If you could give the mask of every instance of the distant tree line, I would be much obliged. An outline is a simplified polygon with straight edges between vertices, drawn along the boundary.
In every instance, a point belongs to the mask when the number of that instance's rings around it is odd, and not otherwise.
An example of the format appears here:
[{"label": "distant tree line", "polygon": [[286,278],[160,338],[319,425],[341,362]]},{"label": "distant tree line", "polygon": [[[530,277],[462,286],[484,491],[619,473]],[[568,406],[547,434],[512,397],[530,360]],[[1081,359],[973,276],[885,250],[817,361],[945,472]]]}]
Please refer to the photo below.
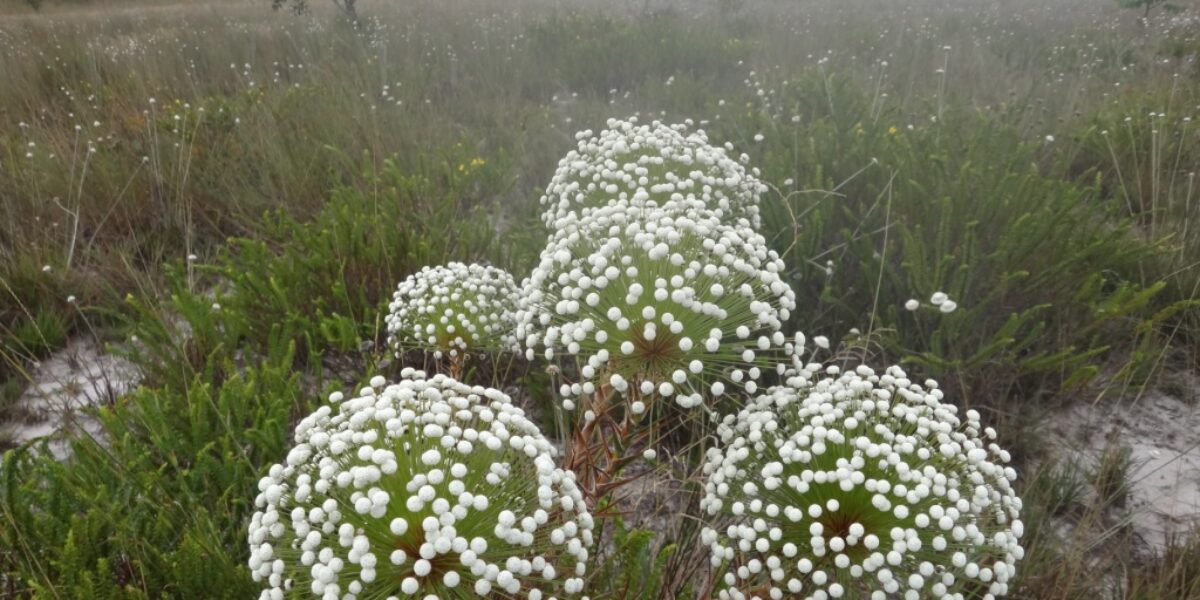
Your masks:
[{"label": "distant tree line", "polygon": [[1117,4],[1123,8],[1138,9],[1143,9],[1142,18],[1143,24],[1147,22],[1152,11],[1160,7],[1172,12],[1178,12],[1183,8],[1166,0],[1117,0]]},{"label": "distant tree line", "polygon": [[[303,14],[309,11],[308,0],[271,0],[273,9],[279,10],[285,7],[297,14]],[[359,19],[356,6],[357,0],[330,0],[334,5],[354,23],[358,23]]]},{"label": "distant tree line", "polygon": [[[309,7],[309,0],[271,0],[272,7],[277,10],[285,8],[298,14],[308,13]],[[360,20],[357,10],[357,0],[330,0],[343,14],[356,23]],[[30,7],[35,11],[40,11],[46,0],[16,0],[17,5],[22,2]],[[83,4],[97,3],[103,0],[55,0],[60,3]],[[0,0],[0,5],[7,4],[6,0]]]},{"label": "distant tree line", "polygon": [[[102,6],[106,4],[124,4],[128,2],[106,2],[106,0],[0,0],[0,8],[5,7],[16,7],[27,6],[31,8],[35,11],[40,11],[41,8],[51,5],[95,5]],[[147,4],[158,2],[164,3],[169,1],[178,2],[178,0],[139,0]]]}]

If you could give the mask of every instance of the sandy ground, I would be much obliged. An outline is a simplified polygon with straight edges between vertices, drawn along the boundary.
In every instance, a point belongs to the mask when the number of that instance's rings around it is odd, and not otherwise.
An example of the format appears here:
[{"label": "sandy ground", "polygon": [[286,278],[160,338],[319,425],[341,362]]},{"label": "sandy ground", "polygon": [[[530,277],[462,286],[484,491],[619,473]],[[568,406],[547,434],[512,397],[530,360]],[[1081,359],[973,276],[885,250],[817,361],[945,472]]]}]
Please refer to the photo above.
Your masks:
[{"label": "sandy ground", "polygon": [[[1066,453],[1075,453],[1087,463],[1093,464],[1107,449],[1122,446],[1127,447],[1131,454],[1130,490],[1128,507],[1135,531],[1150,550],[1160,551],[1175,534],[1186,534],[1200,522],[1200,403],[1194,398],[1181,399],[1157,390],[1149,390],[1139,398],[1118,402],[1101,401],[1094,404],[1076,404],[1057,416],[1051,429],[1062,435],[1058,443]],[[1188,388],[1194,392],[1200,389],[1193,380]]]},{"label": "sandy ground", "polygon": [[[62,350],[36,365],[32,371],[34,383],[27,388],[19,401],[19,411],[33,416],[24,422],[5,424],[6,429],[13,433],[15,442],[21,443],[48,436],[52,436],[65,429],[74,429],[92,433],[96,430],[96,422],[81,409],[107,403],[136,387],[140,377],[134,365],[122,358],[105,352],[101,347],[89,340],[75,340]],[[65,457],[66,445],[60,440],[54,439],[49,447],[56,456]]]}]

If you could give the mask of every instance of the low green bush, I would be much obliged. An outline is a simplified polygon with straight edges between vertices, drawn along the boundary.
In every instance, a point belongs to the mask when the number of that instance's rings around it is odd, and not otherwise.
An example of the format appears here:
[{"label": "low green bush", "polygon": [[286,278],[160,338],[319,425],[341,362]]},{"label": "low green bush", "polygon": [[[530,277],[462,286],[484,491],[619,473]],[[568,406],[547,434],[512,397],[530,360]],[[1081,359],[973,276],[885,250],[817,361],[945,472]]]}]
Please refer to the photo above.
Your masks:
[{"label": "low green bush", "polygon": [[184,388],[142,388],[97,413],[100,439],[83,436],[70,441],[71,462],[56,461],[45,443],[6,452],[0,472],[0,563],[6,574],[2,584],[16,597],[135,598],[246,598],[254,591],[246,564],[248,553],[244,542],[257,476],[289,445],[287,430],[300,413],[309,409],[299,375],[292,370],[292,345],[283,346],[219,384],[194,375]]}]

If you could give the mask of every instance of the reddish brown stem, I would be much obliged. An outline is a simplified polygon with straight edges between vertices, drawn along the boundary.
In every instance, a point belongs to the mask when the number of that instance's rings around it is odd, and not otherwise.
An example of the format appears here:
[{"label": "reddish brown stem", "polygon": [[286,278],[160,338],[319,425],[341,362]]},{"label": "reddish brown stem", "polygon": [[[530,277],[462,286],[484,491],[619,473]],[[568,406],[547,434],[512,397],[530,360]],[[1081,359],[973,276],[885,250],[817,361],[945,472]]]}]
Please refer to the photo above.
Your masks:
[{"label": "reddish brown stem", "polygon": [[[622,469],[639,458],[640,449],[649,436],[649,432],[634,419],[627,406],[636,400],[636,392],[631,390],[631,396],[614,403],[615,392],[610,386],[604,385],[594,393],[581,397],[577,412],[582,423],[577,426],[567,448],[566,467],[575,472],[588,504],[594,507],[599,500],[640,477],[618,478]],[[582,419],[589,409],[595,416],[590,422]]]}]

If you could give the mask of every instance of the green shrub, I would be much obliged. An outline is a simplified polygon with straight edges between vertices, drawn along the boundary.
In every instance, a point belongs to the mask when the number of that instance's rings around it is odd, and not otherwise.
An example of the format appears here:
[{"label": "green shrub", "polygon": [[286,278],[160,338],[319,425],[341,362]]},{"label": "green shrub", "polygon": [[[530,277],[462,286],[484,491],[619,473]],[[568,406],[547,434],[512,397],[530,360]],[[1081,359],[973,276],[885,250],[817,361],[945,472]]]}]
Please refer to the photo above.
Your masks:
[{"label": "green shrub", "polygon": [[[602,557],[599,563],[600,570],[590,576],[586,589],[590,597],[595,599],[658,598],[668,589],[679,598],[690,598],[695,594],[696,582],[671,571],[672,559],[680,553],[680,544],[659,541],[654,530],[628,527],[620,517],[610,519],[606,524],[612,528],[612,543],[607,555]],[[669,585],[678,583],[680,579],[684,580],[679,589],[672,589]]]},{"label": "green shrub", "polygon": [[262,469],[286,449],[289,425],[305,409],[299,375],[292,372],[292,348],[283,345],[255,365],[217,385],[197,375],[184,388],[139,390],[98,412],[101,440],[84,436],[71,441],[72,461],[59,463],[42,444],[6,452],[0,472],[0,544],[7,549],[4,565],[10,588],[18,596],[110,598],[246,598],[254,591],[246,564],[245,530],[252,507],[254,483]]}]

